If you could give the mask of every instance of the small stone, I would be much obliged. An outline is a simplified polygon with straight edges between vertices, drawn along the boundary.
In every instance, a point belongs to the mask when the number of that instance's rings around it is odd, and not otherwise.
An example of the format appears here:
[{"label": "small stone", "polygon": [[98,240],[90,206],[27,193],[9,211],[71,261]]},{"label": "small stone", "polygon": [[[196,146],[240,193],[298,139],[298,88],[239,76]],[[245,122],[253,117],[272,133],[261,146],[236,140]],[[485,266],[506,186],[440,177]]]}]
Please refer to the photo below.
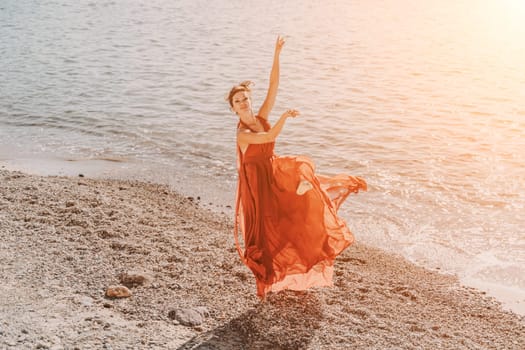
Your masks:
[{"label": "small stone", "polygon": [[143,272],[138,272],[134,271],[136,272],[125,272],[120,274],[119,277],[121,283],[129,288],[141,285],[147,285],[151,282],[152,278],[147,274]]},{"label": "small stone", "polygon": [[168,318],[177,320],[181,324],[187,326],[197,326],[203,323],[203,315],[195,309],[191,309],[179,309],[173,310],[168,313]]},{"label": "small stone", "polygon": [[111,286],[107,288],[106,292],[106,296],[110,298],[124,298],[132,296],[131,292],[127,287],[123,286]]},{"label": "small stone", "polygon": [[84,177],[84,174],[80,173],[78,176],[82,178]]},{"label": "small stone", "polygon": [[66,201],[66,207],[70,207],[75,206],[76,203],[73,201]]}]

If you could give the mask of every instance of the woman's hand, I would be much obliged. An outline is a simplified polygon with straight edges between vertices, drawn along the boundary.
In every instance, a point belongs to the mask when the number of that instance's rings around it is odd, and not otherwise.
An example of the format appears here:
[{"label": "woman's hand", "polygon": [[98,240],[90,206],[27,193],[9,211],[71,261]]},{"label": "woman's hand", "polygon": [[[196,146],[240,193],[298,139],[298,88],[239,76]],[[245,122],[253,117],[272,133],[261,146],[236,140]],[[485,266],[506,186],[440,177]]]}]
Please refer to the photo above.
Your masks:
[{"label": "woman's hand", "polygon": [[285,39],[281,36],[279,35],[277,38],[275,46],[275,52],[277,55],[281,53],[280,52],[285,43]]},{"label": "woman's hand", "polygon": [[284,112],[282,116],[287,118],[290,117],[294,118],[298,116],[300,114],[298,110],[292,109],[290,109],[285,112]]}]

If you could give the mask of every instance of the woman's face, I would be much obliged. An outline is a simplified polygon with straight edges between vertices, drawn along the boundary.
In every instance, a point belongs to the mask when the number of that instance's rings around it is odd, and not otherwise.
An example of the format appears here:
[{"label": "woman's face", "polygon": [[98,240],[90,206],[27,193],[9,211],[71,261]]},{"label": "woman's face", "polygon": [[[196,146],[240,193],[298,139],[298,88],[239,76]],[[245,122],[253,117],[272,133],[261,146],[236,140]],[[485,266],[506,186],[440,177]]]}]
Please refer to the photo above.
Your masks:
[{"label": "woman's face", "polygon": [[249,93],[246,91],[239,91],[233,95],[232,102],[232,108],[235,113],[239,115],[244,114],[251,112],[251,99]]}]

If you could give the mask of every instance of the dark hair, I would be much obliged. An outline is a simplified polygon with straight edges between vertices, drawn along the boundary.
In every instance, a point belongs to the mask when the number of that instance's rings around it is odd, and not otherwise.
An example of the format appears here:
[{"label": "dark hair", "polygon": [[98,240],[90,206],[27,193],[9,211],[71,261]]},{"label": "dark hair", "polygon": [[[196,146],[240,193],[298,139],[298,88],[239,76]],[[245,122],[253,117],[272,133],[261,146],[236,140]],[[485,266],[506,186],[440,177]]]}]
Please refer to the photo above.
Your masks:
[{"label": "dark hair", "polygon": [[233,86],[228,95],[225,99],[229,102],[230,107],[233,107],[233,97],[236,93],[241,91],[245,91],[249,93],[251,92],[251,90],[250,86],[254,83],[248,80],[241,82],[239,85]]}]

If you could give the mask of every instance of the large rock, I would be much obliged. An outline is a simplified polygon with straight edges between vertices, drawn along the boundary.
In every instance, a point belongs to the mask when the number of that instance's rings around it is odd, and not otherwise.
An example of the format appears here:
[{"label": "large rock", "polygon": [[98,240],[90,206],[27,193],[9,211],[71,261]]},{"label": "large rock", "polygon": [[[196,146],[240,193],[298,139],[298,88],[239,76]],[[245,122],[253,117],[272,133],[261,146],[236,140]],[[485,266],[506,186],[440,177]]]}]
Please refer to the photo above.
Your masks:
[{"label": "large rock", "polygon": [[181,324],[187,326],[197,326],[203,323],[204,317],[208,315],[208,310],[204,307],[197,307],[195,308],[185,308],[177,309],[173,310],[168,313],[168,317],[176,320]]},{"label": "large rock", "polygon": [[124,298],[132,296],[131,292],[127,287],[123,286],[109,286],[106,291],[106,296],[110,298]]}]

